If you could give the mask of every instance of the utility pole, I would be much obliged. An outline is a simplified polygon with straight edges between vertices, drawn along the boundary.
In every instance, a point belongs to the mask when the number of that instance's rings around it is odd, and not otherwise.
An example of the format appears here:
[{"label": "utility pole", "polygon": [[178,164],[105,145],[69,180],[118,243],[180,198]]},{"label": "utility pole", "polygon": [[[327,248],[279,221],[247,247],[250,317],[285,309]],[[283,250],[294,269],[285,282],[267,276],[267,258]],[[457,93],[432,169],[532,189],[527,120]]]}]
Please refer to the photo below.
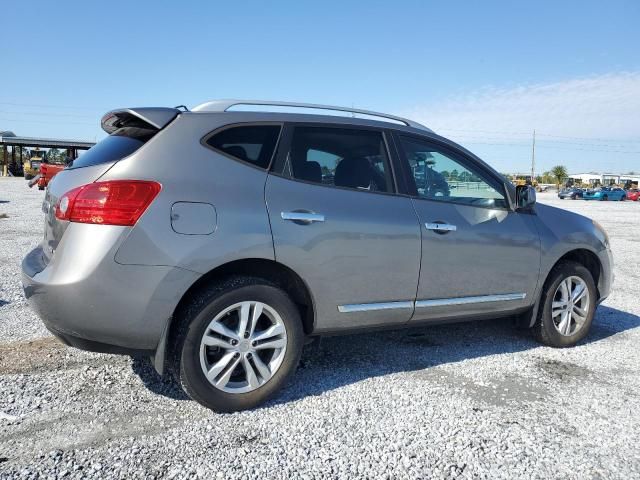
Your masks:
[{"label": "utility pole", "polygon": [[531,170],[531,179],[532,185],[535,180],[535,130],[534,128],[533,133],[532,151]]},{"label": "utility pole", "polygon": [[531,183],[533,183],[535,179],[536,167],[536,132],[534,128],[533,133],[533,142],[531,145]]}]

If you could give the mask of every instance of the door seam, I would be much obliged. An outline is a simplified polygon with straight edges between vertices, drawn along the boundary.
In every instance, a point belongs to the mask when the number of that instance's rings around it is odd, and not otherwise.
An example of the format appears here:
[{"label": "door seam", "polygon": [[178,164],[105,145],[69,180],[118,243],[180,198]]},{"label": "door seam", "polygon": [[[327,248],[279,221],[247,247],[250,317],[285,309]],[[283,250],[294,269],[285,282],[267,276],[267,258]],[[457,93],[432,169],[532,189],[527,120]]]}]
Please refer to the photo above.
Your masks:
[{"label": "door seam", "polygon": [[422,259],[424,254],[423,249],[423,233],[422,224],[418,213],[415,206],[413,198],[409,198],[412,208],[416,217],[417,225],[419,229],[419,253],[418,276],[415,289],[412,312],[410,318],[404,323],[409,323],[415,315],[416,309],[416,302],[418,299],[418,294],[421,280],[422,276]]},{"label": "door seam", "polygon": [[267,187],[267,183],[271,173],[267,172],[265,180],[263,187],[263,199],[267,216],[267,220],[268,220],[271,237],[271,241],[273,256],[274,261],[277,261],[274,236],[272,224],[271,219],[271,213],[269,208],[269,204],[268,204],[266,191]]}]

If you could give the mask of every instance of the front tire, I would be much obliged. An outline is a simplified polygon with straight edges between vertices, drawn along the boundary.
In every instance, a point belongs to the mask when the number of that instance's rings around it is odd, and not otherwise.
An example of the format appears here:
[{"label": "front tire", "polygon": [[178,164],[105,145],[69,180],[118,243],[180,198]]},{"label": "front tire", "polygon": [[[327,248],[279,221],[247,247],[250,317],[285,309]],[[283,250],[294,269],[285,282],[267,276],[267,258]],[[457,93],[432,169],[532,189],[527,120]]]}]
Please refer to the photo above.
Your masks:
[{"label": "front tire", "polygon": [[192,300],[176,320],[180,322],[174,345],[174,352],[171,369],[188,395],[202,405],[218,412],[231,412],[253,408],[264,402],[282,388],[295,371],[302,351],[303,333],[298,309],[284,291],[263,280],[250,277],[234,277],[204,290]]},{"label": "front tire", "polygon": [[573,346],[585,337],[590,329],[596,309],[597,292],[594,280],[588,269],[581,264],[571,261],[564,261],[556,266],[549,275],[543,289],[541,302],[536,321],[531,331],[539,342],[552,347],[561,348]]}]

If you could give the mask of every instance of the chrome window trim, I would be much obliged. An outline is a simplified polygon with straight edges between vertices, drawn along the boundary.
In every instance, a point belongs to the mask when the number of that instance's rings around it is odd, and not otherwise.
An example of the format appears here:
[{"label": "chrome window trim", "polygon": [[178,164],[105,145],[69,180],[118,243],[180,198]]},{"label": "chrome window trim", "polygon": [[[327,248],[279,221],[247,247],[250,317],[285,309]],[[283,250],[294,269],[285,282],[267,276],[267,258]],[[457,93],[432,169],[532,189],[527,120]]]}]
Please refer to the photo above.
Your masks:
[{"label": "chrome window trim", "polygon": [[443,299],[419,300],[415,302],[415,307],[419,308],[469,304],[495,302],[502,301],[512,301],[526,299],[526,293],[511,293],[509,294],[500,294],[480,296],[464,297],[458,297]]},{"label": "chrome window trim", "polygon": [[395,309],[413,309],[415,303],[411,301],[399,301],[395,302],[374,303],[364,304],[358,304],[338,305],[338,311],[342,313],[346,313],[361,312],[382,310]]},{"label": "chrome window trim", "polygon": [[423,308],[481,303],[522,300],[526,298],[526,293],[510,293],[508,294],[500,294],[480,296],[462,297],[447,298],[445,299],[419,300],[414,302],[410,301],[403,301],[376,303],[339,305],[337,310],[342,313],[348,313],[374,311],[392,309],[402,309]]}]

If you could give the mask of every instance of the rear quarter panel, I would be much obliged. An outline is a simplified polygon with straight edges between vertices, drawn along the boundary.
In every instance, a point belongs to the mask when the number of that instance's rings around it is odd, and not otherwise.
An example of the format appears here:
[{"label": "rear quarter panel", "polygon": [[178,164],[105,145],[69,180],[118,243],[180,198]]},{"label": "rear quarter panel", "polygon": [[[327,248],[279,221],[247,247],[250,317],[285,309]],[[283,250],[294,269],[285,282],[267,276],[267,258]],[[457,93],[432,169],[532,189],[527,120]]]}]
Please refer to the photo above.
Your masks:
[{"label": "rear quarter panel", "polygon": [[[129,157],[118,162],[101,180],[124,179],[148,179],[162,183],[161,192],[125,239],[114,258],[120,264],[161,265],[180,267],[203,274],[222,264],[241,258],[253,258],[274,259],[273,242],[264,197],[264,189],[267,173],[219,154],[201,144],[201,138],[216,128],[229,123],[229,114],[182,114],[153,140]],[[171,224],[171,210],[175,202],[199,202],[212,205],[216,213],[217,223],[211,234],[187,235],[175,232]]]}]

